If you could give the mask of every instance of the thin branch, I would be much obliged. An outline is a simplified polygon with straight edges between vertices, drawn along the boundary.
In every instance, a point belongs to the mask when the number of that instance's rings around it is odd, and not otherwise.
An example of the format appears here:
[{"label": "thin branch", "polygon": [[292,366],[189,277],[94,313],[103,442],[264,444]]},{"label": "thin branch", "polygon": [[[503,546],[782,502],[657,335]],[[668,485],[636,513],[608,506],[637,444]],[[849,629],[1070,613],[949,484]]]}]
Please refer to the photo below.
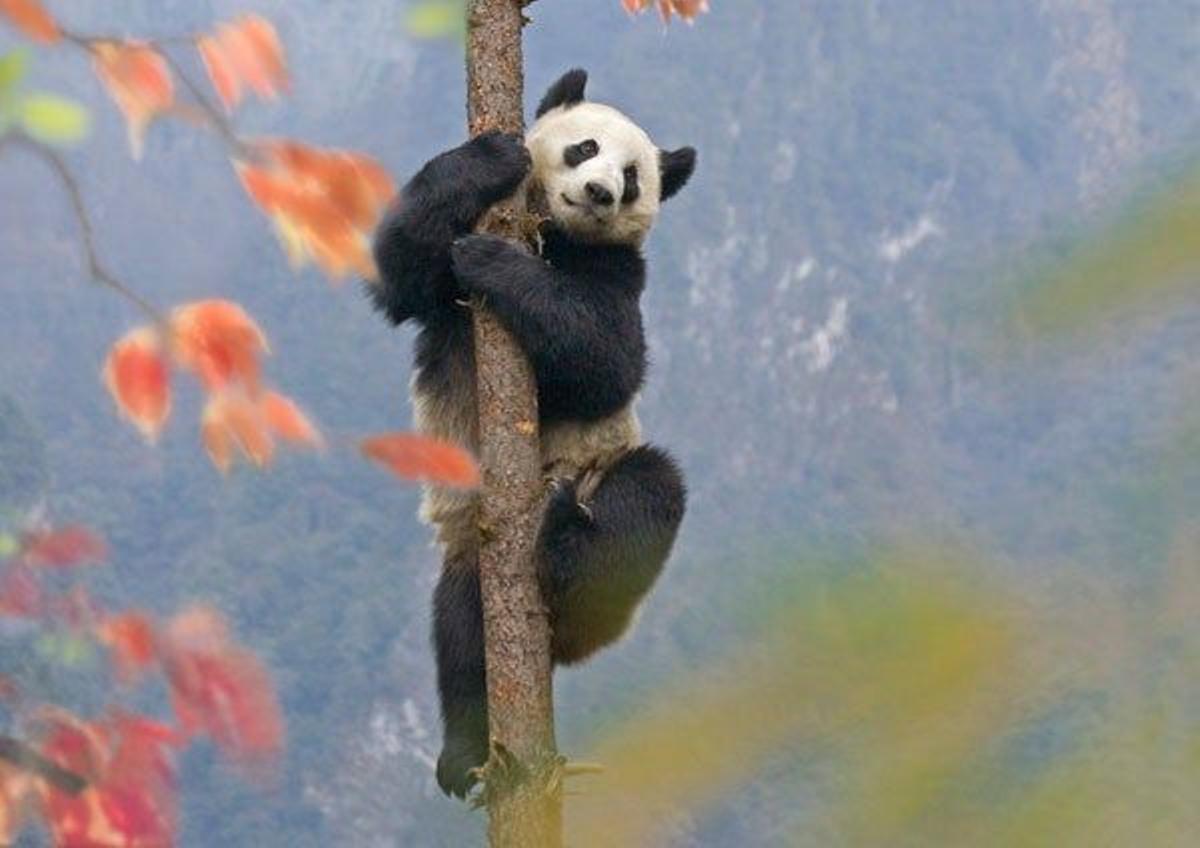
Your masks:
[{"label": "thin branch", "polygon": [[148,39],[77,33],[66,29],[60,29],[64,40],[90,53],[94,52],[96,45],[104,43],[119,43],[135,41],[153,48],[165,61],[190,95],[195,105],[203,114],[208,124],[239,157],[246,158],[253,155],[253,147],[245,142],[236,132],[227,117],[210,101],[201,88],[188,74],[177,59],[166,50],[166,45],[184,45],[195,46],[197,36],[176,36]]},{"label": "thin branch", "polygon": [[75,796],[87,787],[87,781],[81,776],[60,766],[43,756],[27,744],[8,735],[0,735],[0,758],[21,769],[44,779],[58,789]]},{"label": "thin branch", "polygon": [[239,158],[251,158],[254,153],[254,148],[237,135],[232,125],[225,115],[209,101],[198,85],[190,78],[176,59],[159,46],[159,52],[180,80],[211,125]]},{"label": "thin branch", "polygon": [[0,137],[0,144],[9,143],[22,147],[39,157],[50,166],[67,192],[71,205],[79,226],[89,273],[95,281],[111,289],[134,305],[156,324],[161,325],[166,324],[166,319],[159,309],[128,286],[108,270],[101,261],[96,247],[93,224],[85,206],[81,190],[74,175],[65,161],[57,151],[17,130]]}]

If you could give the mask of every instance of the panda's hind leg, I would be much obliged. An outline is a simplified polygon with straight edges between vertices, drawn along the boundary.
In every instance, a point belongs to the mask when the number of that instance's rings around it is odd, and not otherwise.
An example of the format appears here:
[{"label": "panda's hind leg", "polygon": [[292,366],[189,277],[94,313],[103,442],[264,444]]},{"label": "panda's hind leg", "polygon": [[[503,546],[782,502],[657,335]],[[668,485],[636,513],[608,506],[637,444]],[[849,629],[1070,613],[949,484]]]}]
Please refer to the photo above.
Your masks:
[{"label": "panda's hind leg", "polygon": [[539,541],[540,577],[551,612],[553,658],[558,663],[576,663],[619,638],[628,625],[637,606],[661,573],[684,513],[686,497],[682,474],[667,452],[646,444],[628,452],[607,470],[591,497],[581,504],[573,481],[559,481],[544,515]]},{"label": "panda's hind leg", "polygon": [[433,615],[433,635],[443,727],[443,747],[437,766],[437,781],[445,793],[464,797],[475,781],[470,769],[483,765],[488,756],[488,725],[482,607],[477,562],[474,553],[447,558],[434,594]]}]

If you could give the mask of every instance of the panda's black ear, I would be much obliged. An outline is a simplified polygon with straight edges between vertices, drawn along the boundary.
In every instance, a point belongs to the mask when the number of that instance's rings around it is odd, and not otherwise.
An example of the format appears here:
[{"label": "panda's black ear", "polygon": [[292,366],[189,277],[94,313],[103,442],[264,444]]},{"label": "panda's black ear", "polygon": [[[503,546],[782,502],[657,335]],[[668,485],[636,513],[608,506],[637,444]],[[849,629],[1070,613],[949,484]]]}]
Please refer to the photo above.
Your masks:
[{"label": "panda's black ear", "polygon": [[660,200],[666,200],[675,194],[686,184],[693,172],[696,162],[696,150],[691,147],[684,147],[673,151],[660,151]]},{"label": "panda's black ear", "polygon": [[554,83],[547,91],[540,102],[536,112],[536,117],[540,118],[548,111],[559,106],[568,106],[581,102],[584,98],[584,91],[587,80],[587,71],[577,68],[567,72]]}]

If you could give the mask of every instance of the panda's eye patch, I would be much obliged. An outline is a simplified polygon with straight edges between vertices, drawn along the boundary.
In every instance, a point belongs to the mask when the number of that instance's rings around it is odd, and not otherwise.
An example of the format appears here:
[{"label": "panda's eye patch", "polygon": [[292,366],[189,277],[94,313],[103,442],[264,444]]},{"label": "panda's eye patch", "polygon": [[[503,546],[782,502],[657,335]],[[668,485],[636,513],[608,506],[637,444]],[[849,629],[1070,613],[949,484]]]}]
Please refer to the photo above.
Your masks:
[{"label": "panda's eye patch", "polygon": [[625,168],[623,173],[624,183],[624,190],[621,199],[621,204],[628,204],[637,200],[640,195],[640,189],[638,181],[638,171],[636,165],[631,164]]},{"label": "panda's eye patch", "polygon": [[567,146],[564,151],[564,160],[567,165],[572,168],[576,167],[583,162],[596,156],[599,152],[599,145],[594,139],[588,139],[575,144]]}]

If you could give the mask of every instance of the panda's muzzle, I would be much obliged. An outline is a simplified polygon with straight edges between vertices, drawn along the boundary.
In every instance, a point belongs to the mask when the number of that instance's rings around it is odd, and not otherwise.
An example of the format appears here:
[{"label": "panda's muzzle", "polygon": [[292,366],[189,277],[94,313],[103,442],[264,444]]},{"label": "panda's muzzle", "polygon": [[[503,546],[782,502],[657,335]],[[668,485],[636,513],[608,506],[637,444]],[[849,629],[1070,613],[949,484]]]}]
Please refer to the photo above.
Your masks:
[{"label": "panda's muzzle", "polygon": [[594,204],[602,206],[611,206],[615,199],[613,193],[601,184],[594,181],[588,181],[584,187],[590,201]]},{"label": "panda's muzzle", "polygon": [[[598,220],[602,220],[605,216],[604,213],[611,211],[612,207],[611,194],[606,192],[611,200],[607,203],[602,203],[598,201],[588,202],[580,202],[572,200],[566,193],[561,193],[560,197],[567,206],[581,211]],[[593,199],[589,190],[589,200]]]}]

